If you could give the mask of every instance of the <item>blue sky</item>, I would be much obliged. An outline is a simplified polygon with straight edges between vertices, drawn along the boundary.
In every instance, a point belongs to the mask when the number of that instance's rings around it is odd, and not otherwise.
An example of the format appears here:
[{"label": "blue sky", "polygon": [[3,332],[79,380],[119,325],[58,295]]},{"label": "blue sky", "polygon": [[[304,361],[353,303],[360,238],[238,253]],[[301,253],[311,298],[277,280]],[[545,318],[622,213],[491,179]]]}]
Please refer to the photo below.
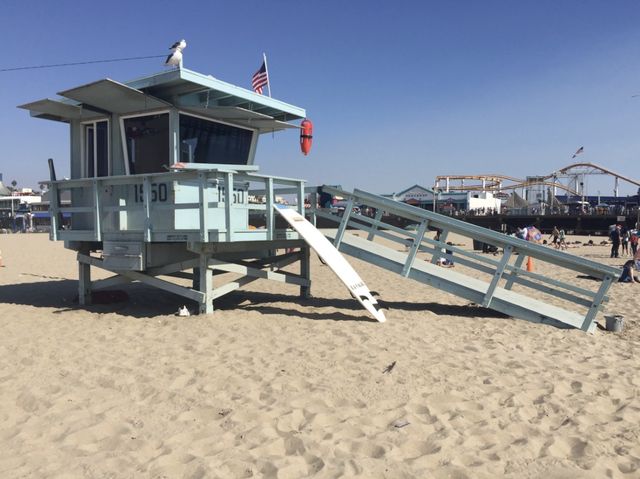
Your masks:
[{"label": "blue sky", "polygon": [[[314,125],[314,148],[308,157],[301,156],[295,131],[261,137],[257,159],[263,173],[303,178],[311,184],[340,184],[386,194],[416,184],[431,186],[436,175],[499,173],[518,177],[547,174],[566,165],[579,145],[586,150],[579,158],[637,178],[640,159],[640,96],[640,56],[640,1],[440,1],[383,1],[265,2],[139,2],[119,1],[105,2],[4,0],[0,31],[5,49],[0,60],[0,68],[164,54],[175,40],[187,38],[184,66],[248,88],[263,51],[267,53],[274,97],[305,108]],[[138,61],[0,73],[0,170],[7,184],[14,179],[22,186],[34,186],[48,175],[46,158],[54,157],[60,175],[68,174],[68,126],[32,118],[15,105],[54,96],[56,92],[105,77],[123,81],[163,70],[161,58]],[[613,180],[594,177],[589,180],[589,193],[612,194]],[[621,185],[621,194],[635,193],[636,187]]]}]

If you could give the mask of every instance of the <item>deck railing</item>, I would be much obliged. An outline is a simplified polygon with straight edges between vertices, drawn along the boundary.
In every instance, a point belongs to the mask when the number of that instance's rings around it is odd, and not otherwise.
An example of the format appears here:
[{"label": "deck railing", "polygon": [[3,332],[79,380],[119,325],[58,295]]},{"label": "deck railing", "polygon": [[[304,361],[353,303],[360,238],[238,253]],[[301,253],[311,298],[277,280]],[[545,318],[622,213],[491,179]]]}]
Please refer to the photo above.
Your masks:
[{"label": "deck railing", "polygon": [[[272,240],[277,236],[273,206],[276,202],[276,192],[282,188],[296,191],[298,210],[304,214],[304,180],[265,175],[247,171],[236,171],[232,165],[212,167],[202,165],[200,170],[180,170],[161,173],[50,181],[51,240],[103,241],[107,237],[134,237],[145,242],[158,241],[232,241],[258,239]],[[258,231],[248,226],[249,212],[264,215],[266,226]],[[64,230],[58,216],[65,213],[71,213],[71,227]],[[71,191],[71,205],[59,204],[60,192]],[[264,198],[263,202],[250,202],[248,197],[259,192]]]}]

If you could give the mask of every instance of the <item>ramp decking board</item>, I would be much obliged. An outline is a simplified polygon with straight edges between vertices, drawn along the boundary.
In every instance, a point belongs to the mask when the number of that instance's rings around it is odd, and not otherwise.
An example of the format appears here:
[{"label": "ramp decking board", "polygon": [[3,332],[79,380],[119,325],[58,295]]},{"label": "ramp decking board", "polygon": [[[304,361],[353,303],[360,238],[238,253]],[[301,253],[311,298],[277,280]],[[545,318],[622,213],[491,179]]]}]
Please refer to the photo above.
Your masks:
[{"label": "ramp decking board", "polygon": [[[584,320],[584,316],[503,288],[496,287],[489,308],[514,317],[532,322],[550,324],[557,327],[566,328],[570,327],[581,328]],[[415,260],[407,276],[412,279],[448,292],[481,305],[490,286],[490,283],[463,274],[448,268],[444,268],[422,260]],[[399,252],[380,244],[346,233],[342,238],[339,250],[344,253],[389,270],[401,275],[407,259],[407,254]],[[324,230],[327,238],[334,239],[336,234],[336,230]],[[596,328],[593,321],[588,330],[592,331]]]}]

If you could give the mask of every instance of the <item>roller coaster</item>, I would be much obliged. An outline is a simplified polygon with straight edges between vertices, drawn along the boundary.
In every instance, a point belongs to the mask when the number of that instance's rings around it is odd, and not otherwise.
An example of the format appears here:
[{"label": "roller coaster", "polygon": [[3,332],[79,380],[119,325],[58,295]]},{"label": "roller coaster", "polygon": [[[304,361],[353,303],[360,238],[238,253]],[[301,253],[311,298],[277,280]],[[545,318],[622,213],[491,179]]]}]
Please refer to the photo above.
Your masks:
[{"label": "roller coaster", "polygon": [[[569,165],[546,175],[540,176],[530,176],[523,179],[505,175],[494,174],[478,175],[438,175],[435,180],[435,189],[439,191],[481,191],[502,192],[511,190],[546,187],[553,188],[554,197],[558,189],[564,191],[571,196],[585,196],[585,175],[608,175],[614,177],[614,196],[618,197],[619,184],[620,180],[640,188],[640,181],[636,180],[593,163],[583,162],[577,162]],[[459,184],[450,184],[459,180]]]}]

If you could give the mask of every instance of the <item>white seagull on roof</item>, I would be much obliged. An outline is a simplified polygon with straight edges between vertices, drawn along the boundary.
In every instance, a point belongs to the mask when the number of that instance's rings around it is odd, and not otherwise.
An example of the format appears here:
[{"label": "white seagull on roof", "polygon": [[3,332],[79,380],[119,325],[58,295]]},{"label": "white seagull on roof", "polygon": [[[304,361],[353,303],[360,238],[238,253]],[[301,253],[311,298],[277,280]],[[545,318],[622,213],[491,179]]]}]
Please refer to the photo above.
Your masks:
[{"label": "white seagull on roof", "polygon": [[165,66],[174,66],[181,67],[183,54],[182,53],[183,49],[186,48],[187,44],[183,38],[182,40],[173,44],[170,48],[172,52],[167,58],[165,62]]}]

